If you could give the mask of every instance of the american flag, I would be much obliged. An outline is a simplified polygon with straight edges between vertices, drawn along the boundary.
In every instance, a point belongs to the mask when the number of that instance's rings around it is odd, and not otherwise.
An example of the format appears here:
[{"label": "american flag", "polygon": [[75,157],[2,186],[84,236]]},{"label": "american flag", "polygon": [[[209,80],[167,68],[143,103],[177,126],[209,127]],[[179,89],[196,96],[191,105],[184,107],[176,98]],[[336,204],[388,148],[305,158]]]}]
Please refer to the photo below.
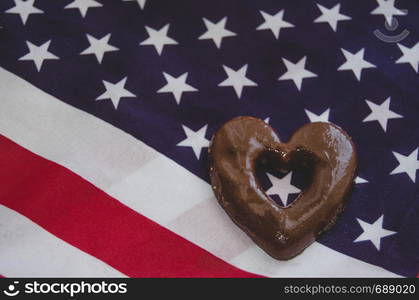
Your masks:
[{"label": "american flag", "polygon": [[[0,6],[0,274],[6,277],[289,277],[416,277],[419,270],[419,76],[419,2],[412,0],[319,0],[315,1],[233,0],[198,1],[194,0],[1,0]],[[225,122],[239,115],[255,116],[270,124],[285,142],[304,123],[317,121],[332,122],[342,127],[353,137],[359,156],[358,178],[346,208],[334,227],[298,256],[288,261],[277,261],[268,256],[234,225],[215,200],[209,184],[207,146],[214,132]],[[274,170],[259,170],[259,179],[268,194],[281,205],[290,204],[304,187],[306,176],[297,172],[282,175]]]}]

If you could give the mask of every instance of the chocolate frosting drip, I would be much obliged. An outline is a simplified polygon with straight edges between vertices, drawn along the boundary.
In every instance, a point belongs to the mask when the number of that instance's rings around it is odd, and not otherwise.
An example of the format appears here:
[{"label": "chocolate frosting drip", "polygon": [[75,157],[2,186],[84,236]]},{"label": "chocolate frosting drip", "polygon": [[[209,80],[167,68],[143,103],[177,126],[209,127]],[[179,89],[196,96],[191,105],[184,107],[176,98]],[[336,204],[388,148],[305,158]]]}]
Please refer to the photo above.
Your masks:
[{"label": "chocolate frosting drip", "polygon": [[[296,131],[288,143],[281,143],[274,130],[262,120],[251,117],[238,117],[224,124],[214,135],[209,149],[211,165],[210,172],[212,187],[218,201],[233,221],[253,239],[260,247],[274,258],[283,260],[292,258],[301,252],[314,241],[318,235],[332,226],[337,216],[342,209],[353,184],[356,172],[357,162],[355,147],[347,133],[334,124],[318,122],[305,125]],[[311,172],[312,180],[310,184],[291,205],[280,207],[262,189],[255,175],[255,167],[262,161],[267,161],[280,169],[289,170],[299,166]]]}]

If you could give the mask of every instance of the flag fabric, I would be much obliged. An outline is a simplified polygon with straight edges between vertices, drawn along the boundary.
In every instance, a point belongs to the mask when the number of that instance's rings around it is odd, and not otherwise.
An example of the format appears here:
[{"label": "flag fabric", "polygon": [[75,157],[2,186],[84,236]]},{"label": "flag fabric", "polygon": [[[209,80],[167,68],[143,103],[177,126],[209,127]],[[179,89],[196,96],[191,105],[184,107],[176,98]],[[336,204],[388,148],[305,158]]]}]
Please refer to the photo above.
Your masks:
[{"label": "flag fabric", "polygon": [[[322,0],[314,1],[232,0],[228,1],[100,0],[5,0],[0,2],[0,272],[5,277],[391,277],[416,277],[419,272],[419,71],[419,2],[408,0]],[[333,228],[322,235],[301,254],[288,261],[275,261],[254,244],[228,217],[218,204],[211,190],[208,172],[208,146],[213,133],[226,121],[241,115],[257,116],[273,127],[284,142],[304,123],[320,121],[336,123],[351,135],[357,148],[359,164],[355,185],[344,211]],[[282,174],[275,170],[259,170],[258,178],[265,191],[281,206],[291,205],[307,182],[305,174],[295,173]]]}]

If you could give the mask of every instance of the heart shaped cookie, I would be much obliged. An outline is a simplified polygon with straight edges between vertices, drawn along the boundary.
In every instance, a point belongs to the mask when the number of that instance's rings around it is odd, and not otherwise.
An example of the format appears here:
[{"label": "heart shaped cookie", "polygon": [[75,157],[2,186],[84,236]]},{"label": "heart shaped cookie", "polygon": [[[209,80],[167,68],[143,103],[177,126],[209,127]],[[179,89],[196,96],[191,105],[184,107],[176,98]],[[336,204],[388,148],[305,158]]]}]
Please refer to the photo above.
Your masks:
[{"label": "heart shaped cookie", "polygon": [[[209,149],[210,159],[210,175],[213,190],[220,204],[234,222],[243,230],[266,252],[276,259],[287,260],[300,253],[315,240],[318,235],[330,228],[343,208],[354,181],[357,165],[357,160],[355,146],[347,133],[334,124],[318,122],[305,125],[296,131],[287,143],[282,143],[273,129],[262,120],[251,117],[238,117],[226,123],[215,133]],[[302,167],[311,173],[311,182],[291,205],[281,208],[265,192],[256,179],[255,169],[263,160],[282,170],[290,170],[296,167]]]}]

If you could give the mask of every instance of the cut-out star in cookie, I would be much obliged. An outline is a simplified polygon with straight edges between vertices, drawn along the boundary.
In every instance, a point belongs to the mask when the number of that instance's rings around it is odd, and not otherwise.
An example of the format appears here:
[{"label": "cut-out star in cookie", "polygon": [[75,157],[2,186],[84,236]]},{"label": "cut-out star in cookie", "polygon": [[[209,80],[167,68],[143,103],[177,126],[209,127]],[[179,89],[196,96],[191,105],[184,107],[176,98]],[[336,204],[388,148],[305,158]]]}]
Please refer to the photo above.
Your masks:
[{"label": "cut-out star in cookie", "polygon": [[202,149],[208,147],[209,145],[209,140],[205,138],[207,127],[207,125],[203,126],[202,128],[197,131],[194,131],[187,127],[183,125],[182,126],[182,127],[187,137],[183,140],[177,144],[177,146],[190,147],[192,148],[195,155],[198,160],[199,160]]},{"label": "cut-out star in cookie", "polygon": [[382,104],[378,105],[368,100],[365,100],[367,104],[371,110],[371,113],[362,121],[365,122],[374,121],[378,121],[382,128],[383,128],[384,132],[386,132],[388,120],[393,119],[402,118],[404,117],[390,110],[390,98],[389,96]]},{"label": "cut-out star in cookie", "polygon": [[161,55],[164,47],[166,45],[176,45],[179,43],[178,42],[171,38],[167,36],[170,25],[171,24],[167,24],[158,30],[156,30],[147,26],[145,27],[147,32],[149,36],[147,39],[140,43],[140,45],[144,46],[145,45],[150,45],[154,46],[157,51],[159,55]]},{"label": "cut-out star in cookie", "polygon": [[226,66],[222,66],[227,74],[228,78],[222,82],[217,86],[223,86],[221,87],[229,86],[233,87],[238,97],[239,98],[240,98],[244,87],[247,86],[257,86],[257,84],[253,81],[247,78],[246,76],[248,65],[246,64],[236,71]]},{"label": "cut-out star in cookie", "polygon": [[372,11],[371,10],[371,14],[376,15],[382,14],[385,17],[387,24],[392,24],[392,20],[394,16],[401,15],[399,16],[406,15],[406,13],[405,12],[395,7],[395,0],[376,0],[379,6]]},{"label": "cut-out star in cookie", "polygon": [[26,22],[30,14],[37,14],[44,13],[43,11],[39,9],[34,6],[34,1],[36,0],[14,0],[15,4],[15,6],[5,11],[5,13],[18,14],[19,14],[20,17],[24,25]]},{"label": "cut-out star in cookie", "polygon": [[305,110],[305,114],[306,112],[308,119],[309,117],[310,122],[329,122],[329,119],[330,109],[325,110],[324,112],[319,115],[316,114],[306,109]]},{"label": "cut-out star in cookie", "polygon": [[409,63],[415,71],[417,74],[419,70],[419,42],[417,42],[416,45],[411,48],[409,48],[403,45],[399,44],[397,44],[399,48],[403,54],[396,62],[398,64],[405,63]]},{"label": "cut-out star in cookie", "polygon": [[124,88],[127,80],[127,77],[126,77],[116,83],[113,83],[103,80],[103,83],[105,87],[106,91],[97,98],[96,97],[96,101],[101,100],[109,99],[111,100],[113,104],[115,109],[117,109],[121,98],[126,97],[135,97],[137,96]]},{"label": "cut-out star in cookie", "polygon": [[280,198],[284,206],[287,206],[287,202],[289,194],[299,193],[302,191],[299,189],[291,184],[292,172],[289,172],[287,175],[280,179],[268,173],[266,173],[272,185],[266,192],[267,195],[278,195]]},{"label": "cut-out star in cookie", "polygon": [[28,41],[26,43],[29,49],[29,53],[28,53],[22,57],[21,57],[17,60],[32,60],[34,63],[38,71],[40,71],[43,64],[44,60],[59,59],[59,57],[48,51],[49,45],[50,47],[51,40],[50,40],[39,46],[37,46]]},{"label": "cut-out star in cookie", "polygon": [[257,30],[271,30],[271,31],[277,40],[279,37],[280,32],[282,28],[290,28],[294,27],[294,25],[285,21],[284,20],[284,10],[282,10],[277,13],[273,15],[271,15],[265,12],[261,11],[260,12],[265,21],[260,25],[257,28]]},{"label": "cut-out star in cookie", "polygon": [[81,13],[82,17],[85,17],[89,8],[100,7],[104,6],[100,3],[94,0],[74,0],[74,1],[70,3],[63,8],[68,9],[72,9],[74,8],[79,9],[80,13]]},{"label": "cut-out star in cookie", "polygon": [[278,80],[292,80],[295,84],[298,90],[301,90],[302,84],[303,79],[317,77],[317,75],[305,69],[306,60],[307,56],[304,56],[301,60],[296,63],[295,64],[291,62],[284,58],[282,58],[283,61],[287,69],[287,72],[282,75]]},{"label": "cut-out star in cookie", "polygon": [[321,10],[322,15],[315,19],[314,22],[316,23],[327,22],[336,33],[337,30],[338,21],[351,20],[351,17],[344,15],[340,13],[340,4],[337,4],[333,7],[329,9],[317,3],[317,7]]},{"label": "cut-out star in cookie", "polygon": [[225,17],[216,23],[213,23],[205,18],[203,18],[204,23],[207,28],[207,31],[199,37],[200,40],[211,39],[212,39],[218,49],[219,47],[220,49],[221,45],[222,39],[226,37],[236,36],[236,33],[233,32],[225,28],[227,20],[227,17]]},{"label": "cut-out star in cookie", "polygon": [[369,182],[365,179],[358,176],[358,177],[355,178],[355,183],[358,184],[367,183]]},{"label": "cut-out star in cookie", "polygon": [[346,61],[345,63],[341,65],[338,69],[339,71],[350,70],[355,74],[355,75],[359,82],[361,79],[362,70],[366,68],[376,68],[376,66],[369,62],[365,60],[364,61],[364,56],[365,48],[363,48],[356,53],[354,54],[342,48],[343,49],[341,49],[345,57]]},{"label": "cut-out star in cookie", "polygon": [[129,1],[136,1],[141,9],[144,9],[146,2],[146,0],[122,0],[126,2]]},{"label": "cut-out star in cookie", "polygon": [[163,74],[167,82],[168,83],[157,91],[159,93],[172,93],[178,105],[180,103],[183,92],[191,92],[198,91],[197,89],[186,83],[187,78],[188,74],[187,72],[177,77],[174,77],[167,73],[163,72]]},{"label": "cut-out star in cookie", "polygon": [[396,152],[393,152],[393,154],[396,158],[398,160],[399,164],[390,174],[390,175],[402,173],[406,173],[413,182],[415,183],[416,179],[416,171],[419,170],[419,166],[418,153],[419,148],[415,150],[407,156],[401,154]]},{"label": "cut-out star in cookie", "polygon": [[383,221],[384,215],[381,215],[375,222],[371,224],[364,221],[358,218],[357,217],[358,224],[362,227],[363,233],[357,237],[354,241],[355,242],[369,241],[375,246],[377,250],[380,250],[381,239],[385,237],[390,236],[397,233],[397,232],[389,230],[383,228]]},{"label": "cut-out star in cookie", "polygon": [[97,39],[91,35],[87,34],[87,38],[90,44],[90,46],[82,52],[79,54],[83,55],[94,54],[96,57],[99,63],[101,63],[103,59],[103,57],[106,52],[115,51],[119,50],[118,48],[113,46],[109,44],[109,39],[110,41],[111,34],[108,34],[103,37],[99,39]]}]

